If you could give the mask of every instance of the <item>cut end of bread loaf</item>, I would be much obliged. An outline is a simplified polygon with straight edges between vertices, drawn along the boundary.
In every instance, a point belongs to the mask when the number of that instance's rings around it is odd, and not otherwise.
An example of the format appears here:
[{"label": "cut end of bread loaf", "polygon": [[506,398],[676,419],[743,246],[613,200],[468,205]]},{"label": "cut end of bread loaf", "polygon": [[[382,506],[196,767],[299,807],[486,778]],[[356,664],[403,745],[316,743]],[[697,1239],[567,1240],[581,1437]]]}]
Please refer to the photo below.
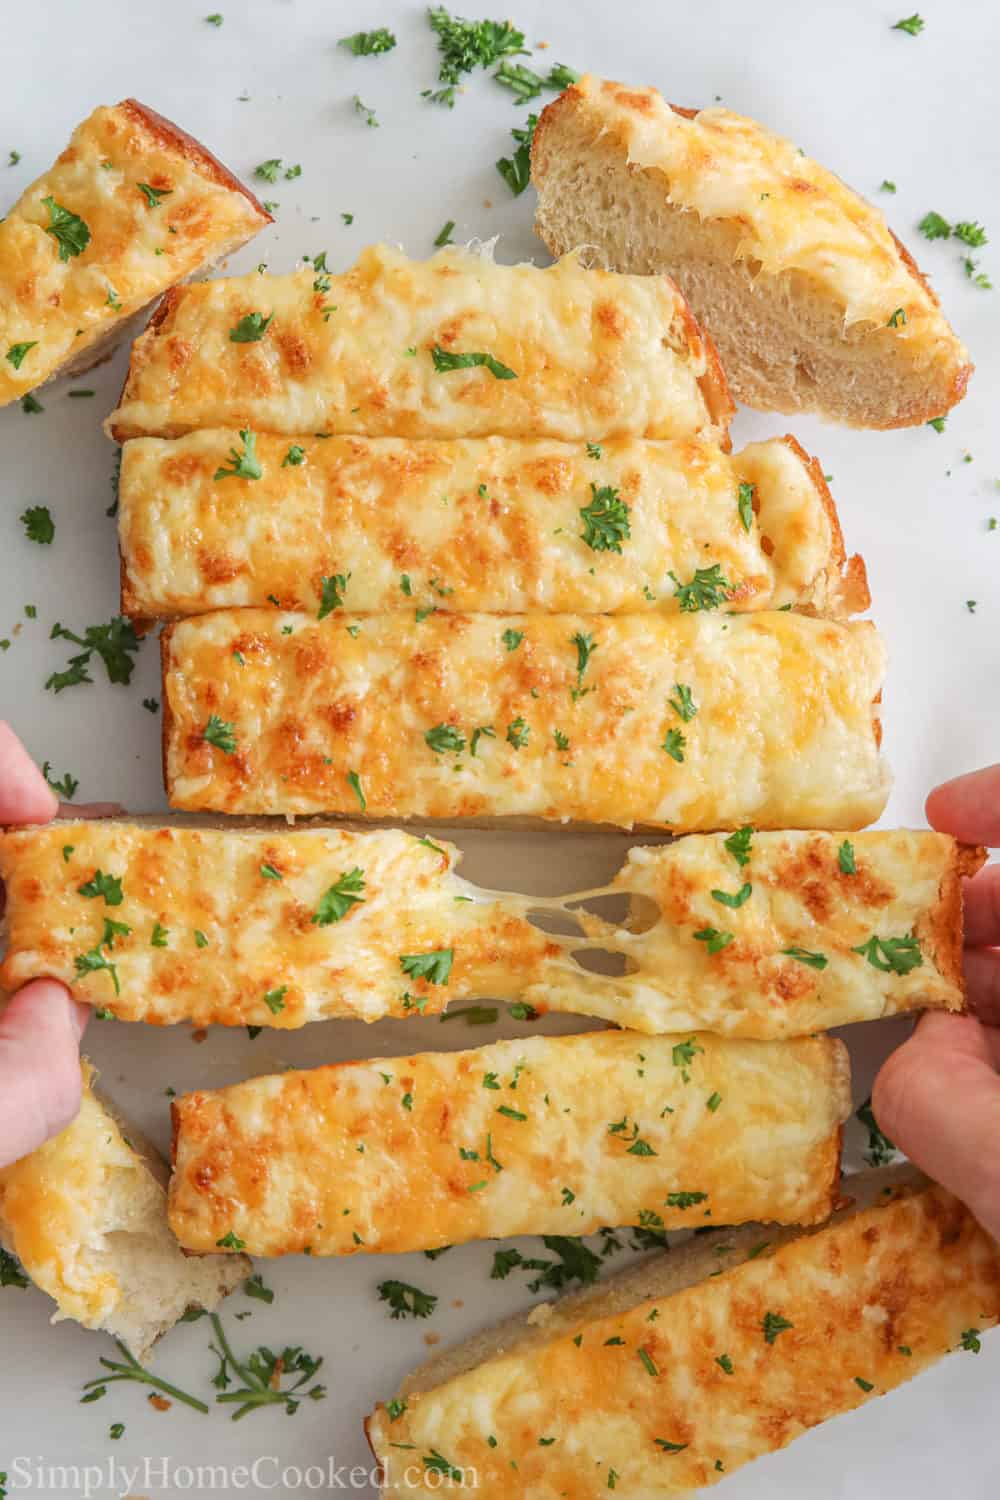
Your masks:
[{"label": "cut end of bread loaf", "polygon": [[131,1126],[124,1128],[92,1089],[93,1069],[83,1064],[84,1093],[79,1116],[66,1130],[35,1152],[0,1172],[0,1243],[16,1256],[33,1282],[57,1302],[53,1322],[68,1318],[121,1340],[142,1363],[156,1342],[194,1306],[211,1310],[250,1273],[251,1263],[245,1256],[186,1256],[166,1224],[165,1163]]},{"label": "cut end of bread loaf", "polygon": [[963,398],[972,368],[967,351],[948,325],[926,280],[879,213],[835,177],[759,126],[723,111],[692,112],[668,105],[656,92],[585,78],[544,109],[532,145],[532,178],[539,192],[535,229],[554,256],[579,248],[586,263],[620,272],[672,275],[717,349],[731,389],[738,401],[765,411],[812,412],[860,428],[891,428],[921,424],[944,413]]}]

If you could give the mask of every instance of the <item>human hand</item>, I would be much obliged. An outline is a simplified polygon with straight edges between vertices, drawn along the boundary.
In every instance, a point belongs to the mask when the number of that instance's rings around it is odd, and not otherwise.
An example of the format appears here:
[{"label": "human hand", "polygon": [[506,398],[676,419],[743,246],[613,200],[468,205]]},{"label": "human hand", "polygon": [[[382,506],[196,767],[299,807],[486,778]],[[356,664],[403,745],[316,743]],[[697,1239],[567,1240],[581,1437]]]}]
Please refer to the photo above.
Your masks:
[{"label": "human hand", "polygon": [[[965,967],[972,1015],[926,1014],[910,1037],[884,1064],[874,1085],[872,1106],[880,1128],[927,1173],[955,1193],[995,1238],[1000,1240],[1000,906],[1000,865],[993,863],[965,884]],[[1000,847],[1000,764],[946,782],[931,793],[925,806],[931,826],[967,842]]]},{"label": "human hand", "polygon": [[[74,1001],[65,986],[55,980],[40,979],[30,982],[14,995],[0,1015],[0,1167],[10,1164],[65,1128],[78,1114],[81,1093],[79,1042],[90,1013],[89,1008]],[[0,824],[49,822],[58,810],[58,801],[10,727],[0,720]]]}]

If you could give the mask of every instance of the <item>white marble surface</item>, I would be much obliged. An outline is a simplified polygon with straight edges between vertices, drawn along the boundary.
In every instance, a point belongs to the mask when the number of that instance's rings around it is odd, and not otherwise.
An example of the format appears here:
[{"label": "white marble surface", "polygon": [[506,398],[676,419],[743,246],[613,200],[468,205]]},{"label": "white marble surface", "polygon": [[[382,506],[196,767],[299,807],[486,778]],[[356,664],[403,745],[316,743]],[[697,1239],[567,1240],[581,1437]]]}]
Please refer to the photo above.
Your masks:
[{"label": "white marble surface", "polygon": [[[740,413],[737,443],[790,427],[830,472],[849,547],[864,552],[892,663],[885,699],[886,749],[897,779],[886,822],[920,824],[924,792],[940,778],[1000,757],[1000,530],[988,532],[988,516],[1000,513],[1000,463],[995,412],[1000,294],[978,290],[964,276],[957,245],[920,243],[914,225],[928,209],[1000,230],[997,11],[983,0],[927,0],[921,37],[889,30],[902,6],[864,2],[627,0],[612,7],[592,0],[519,0],[512,17],[547,59],[658,87],[680,104],[723,102],[784,132],[886,208],[894,229],[915,248],[979,365],[969,396],[939,435],[928,428],[881,435]],[[0,207],[48,164],[93,105],[134,94],[183,125],[244,176],[273,155],[303,166],[302,176],[261,190],[281,203],[277,225],[232,263],[287,271],[302,253],[326,249],[331,267],[345,267],[364,244],[384,237],[424,256],[445,220],[456,220],[455,238],[500,236],[499,258],[545,257],[531,230],[532,192],[514,200],[493,167],[526,111],[482,74],[448,113],[418,97],[436,79],[434,44],[420,5],[391,0],[222,0],[223,26],[205,24],[208,0],[90,0],[4,6],[0,106]],[[299,1494],[282,1465],[344,1465],[367,1464],[361,1418],[425,1352],[425,1335],[451,1340],[531,1301],[518,1281],[490,1282],[491,1247],[471,1245],[432,1264],[421,1258],[261,1265],[274,1306],[233,1298],[226,1319],[237,1345],[300,1343],[324,1357],[329,1398],[290,1417],[275,1408],[233,1426],[224,1413],[153,1412],[137,1387],[118,1387],[94,1406],[77,1401],[107,1342],[68,1323],[49,1331],[47,1301],[37,1292],[0,1292],[0,1460],[11,1494],[84,1494],[39,1471],[47,1463],[106,1466],[90,1493],[161,1497],[192,1493],[192,1475],[127,1474],[146,1454],[181,1464],[240,1465],[264,1458],[254,1483],[219,1479],[213,1494]],[[105,517],[114,452],[98,427],[121,385],[123,353],[77,384],[96,390],[93,400],[70,400],[65,384],[43,394],[44,413],[0,412],[0,636],[13,639],[0,661],[0,706],[38,758],[80,778],[80,797],[117,799],[135,810],[161,807],[157,721],[140,704],[158,691],[155,645],[144,645],[131,687],[98,682],[53,696],[42,685],[69,653],[47,637],[54,619],[77,629],[115,613],[117,574],[114,522]],[[1000,1480],[995,1414],[1000,1378],[1000,1334],[976,1357],[962,1353],[899,1393],[811,1434],[788,1450],[722,1482],[719,1497],[993,1500]],[[336,1023],[291,1037],[216,1033],[198,1047],[186,1033],[94,1024],[87,1044],[113,1094],[163,1141],[167,1129],[165,1089],[217,1084],[287,1064],[484,1041],[485,1031],[388,1022],[374,1029]],[[489,883],[576,889],[612,869],[625,840],[464,836],[468,874]],[[205,1395],[213,1369],[205,1323],[179,1328],[156,1355],[156,1369]],[[390,1322],[373,1288],[393,1274],[440,1294],[431,1323]],[[883,1025],[851,1037],[859,1097],[901,1029]],[[389,24],[400,44],[386,57],[356,60],[334,44],[345,32]],[[17,516],[36,503],[50,506],[58,531],[51,549],[27,543]],[[381,127],[368,130],[351,105],[355,93],[376,110]],[[1000,282],[1000,251],[981,251],[982,267]],[[493,7],[468,0],[461,12],[491,16]],[[120,1443],[106,1436],[115,1421],[127,1424]],[[897,182],[895,197],[878,194],[883,178]],[[125,1470],[108,1483],[110,1456]]]}]

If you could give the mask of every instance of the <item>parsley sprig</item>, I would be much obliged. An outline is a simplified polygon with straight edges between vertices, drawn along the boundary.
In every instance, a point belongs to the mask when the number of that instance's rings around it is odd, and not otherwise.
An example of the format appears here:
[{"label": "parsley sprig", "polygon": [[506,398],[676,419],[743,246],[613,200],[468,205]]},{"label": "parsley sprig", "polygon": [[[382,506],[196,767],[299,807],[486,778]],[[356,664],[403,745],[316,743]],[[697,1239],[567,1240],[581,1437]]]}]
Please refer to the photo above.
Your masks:
[{"label": "parsley sprig", "polygon": [[440,60],[439,82],[445,86],[437,90],[423,90],[423,98],[454,108],[456,88],[462,77],[477,67],[488,67],[506,57],[527,54],[524,33],[516,29],[509,21],[471,20],[451,15],[443,5],[428,9],[428,22],[437,36]]},{"label": "parsley sprig", "polygon": [[119,615],[105,625],[87,626],[82,637],[58,623],[54,624],[50,633],[50,639],[66,639],[81,647],[81,651],[70,659],[65,671],[52,673],[45,683],[46,688],[58,693],[67,687],[92,682],[87,670],[94,652],[103,661],[110,683],[126,685],[130,682],[134,665],[134,656],[140,644],[131,622]]},{"label": "parsley sprig", "polygon": [[427,1293],[412,1285],[398,1280],[389,1279],[380,1283],[377,1288],[379,1299],[388,1303],[391,1310],[390,1316],[394,1319],[400,1319],[406,1317],[427,1318],[434,1312],[439,1298],[435,1294]]},{"label": "parsley sprig", "polygon": [[[285,1348],[279,1356],[264,1345],[256,1349],[243,1361],[236,1356],[229,1343],[218,1314],[212,1313],[211,1322],[218,1344],[211,1349],[220,1358],[220,1370],[214,1381],[224,1392],[216,1397],[216,1403],[235,1405],[237,1409],[232,1416],[233,1421],[240,1420],[251,1412],[269,1405],[283,1405],[287,1414],[294,1415],[303,1399],[320,1400],[327,1394],[323,1385],[314,1385],[307,1391],[303,1389],[323,1365],[323,1358],[314,1358],[298,1346]],[[243,1383],[239,1389],[228,1391],[230,1372]],[[280,1383],[284,1376],[298,1375],[298,1379],[284,1390]]]},{"label": "parsley sprig", "polygon": [[238,450],[235,446],[230,449],[229,458],[229,466],[223,465],[217,468],[212,481],[217,482],[227,477],[239,477],[251,480],[259,480],[262,476],[263,472],[256,453],[256,434],[248,428],[240,430],[239,435],[243,445],[243,451]]},{"label": "parsley sprig", "polygon": [[129,1381],[150,1386],[161,1393],[204,1414],[208,1415],[209,1407],[202,1401],[146,1370],[119,1339],[114,1341],[123,1359],[119,1361],[101,1357],[99,1362],[110,1374],[99,1376],[85,1383],[83,1389],[89,1393],[81,1399],[86,1403],[94,1401],[106,1394],[106,1387],[111,1384],[124,1381]]},{"label": "parsley sprig", "polygon": [[623,541],[631,537],[628,505],[620,499],[620,490],[611,485],[599,486],[591,482],[591,501],[578,512],[584,524],[582,539],[593,551],[610,551],[621,554]]},{"label": "parsley sprig", "polygon": [[393,49],[397,44],[395,35],[387,28],[383,27],[367,32],[361,31],[340,39],[338,45],[349,51],[355,56],[371,56],[385,53]]}]

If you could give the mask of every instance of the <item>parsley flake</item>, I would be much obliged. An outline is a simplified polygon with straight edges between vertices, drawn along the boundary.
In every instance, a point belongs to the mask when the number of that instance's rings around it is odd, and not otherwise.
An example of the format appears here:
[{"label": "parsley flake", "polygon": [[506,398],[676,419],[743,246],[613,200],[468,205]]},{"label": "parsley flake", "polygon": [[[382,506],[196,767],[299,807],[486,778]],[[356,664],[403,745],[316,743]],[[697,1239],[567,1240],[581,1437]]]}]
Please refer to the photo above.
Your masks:
[{"label": "parsley flake", "polygon": [[235,752],[237,744],[233,723],[225,721],[215,714],[210,714],[202,732],[203,740],[221,750],[228,755]]},{"label": "parsley flake", "polygon": [[620,490],[611,485],[599,486],[591,482],[591,501],[580,509],[579,513],[585,529],[580,535],[585,544],[596,552],[609,551],[621,554],[623,541],[631,537],[628,505],[620,499]]},{"label": "parsley flake", "polygon": [[793,1324],[784,1318],[780,1313],[767,1312],[762,1321],[762,1329],[766,1344],[773,1345],[779,1334],[792,1328]]},{"label": "parsley flake", "polygon": [[709,955],[714,955],[720,952],[734,940],[734,936],[731,932],[721,931],[713,927],[706,927],[694,932],[694,939],[705,943]]},{"label": "parsley flake", "polygon": [[431,351],[434,369],[439,372],[445,372],[474,367],[485,367],[497,380],[509,380],[518,378],[515,372],[492,355],[484,352],[449,352],[436,343]]},{"label": "parsley flake", "polygon": [[403,973],[414,978],[425,978],[429,984],[444,985],[448,983],[454,956],[454,948],[398,956],[399,962]]},{"label": "parsley flake", "polygon": [[364,904],[365,898],[359,893],[365,889],[365,877],[360,867],[355,867],[340,876],[338,880],[328,888],[322,897],[316,912],[311,919],[312,923],[321,926],[326,926],[341,920],[355,904]]},{"label": "parsley flake", "polygon": [[726,601],[733,586],[721,573],[720,564],[715,564],[710,567],[696,569],[692,579],[683,585],[673,572],[668,573],[675,586],[674,596],[678,599],[681,612],[692,612],[715,609]]},{"label": "parsley flake", "polygon": [[47,506],[34,506],[27,509],[19,518],[25,529],[27,539],[38,544],[48,545],[53,542],[55,531],[55,524]]},{"label": "parsley flake", "polygon": [[242,454],[235,446],[230,449],[229,458],[230,467],[220,466],[216,471],[213,477],[214,482],[230,477],[239,477],[251,480],[260,480],[263,472],[256,453],[256,436],[250,428],[240,429],[239,435],[243,443]]},{"label": "parsley flake", "polygon": [[254,311],[245,315],[229,330],[229,341],[236,343],[251,343],[261,340],[273,317],[273,313],[265,317],[259,312]]},{"label": "parsley flake", "polygon": [[44,231],[55,239],[59,247],[59,259],[64,262],[81,254],[87,247],[91,239],[90,231],[84,220],[59,204],[50,196],[42,199],[42,203],[49,211],[49,224]]},{"label": "parsley flake", "polygon": [[922,966],[923,960],[918,941],[914,934],[901,938],[881,938],[874,934],[867,942],[851,949],[865,958],[871,965],[882,972],[904,976],[914,969]]},{"label": "parsley flake", "polygon": [[389,1304],[392,1319],[400,1319],[405,1317],[428,1318],[434,1311],[438,1301],[437,1295],[424,1292],[412,1285],[398,1280],[391,1279],[379,1283],[377,1289],[379,1299]]}]

